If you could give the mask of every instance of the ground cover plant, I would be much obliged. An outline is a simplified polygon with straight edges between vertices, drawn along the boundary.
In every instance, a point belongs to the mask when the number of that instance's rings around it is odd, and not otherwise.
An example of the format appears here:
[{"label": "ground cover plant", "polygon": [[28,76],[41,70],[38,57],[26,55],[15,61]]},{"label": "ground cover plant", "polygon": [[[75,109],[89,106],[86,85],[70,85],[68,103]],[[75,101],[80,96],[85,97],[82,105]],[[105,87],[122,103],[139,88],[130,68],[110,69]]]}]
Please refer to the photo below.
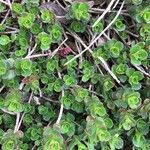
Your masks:
[{"label": "ground cover plant", "polygon": [[118,149],[127,150],[150,150],[150,4],[150,0],[72,0],[0,0],[0,149],[5,150],[114,150]]}]

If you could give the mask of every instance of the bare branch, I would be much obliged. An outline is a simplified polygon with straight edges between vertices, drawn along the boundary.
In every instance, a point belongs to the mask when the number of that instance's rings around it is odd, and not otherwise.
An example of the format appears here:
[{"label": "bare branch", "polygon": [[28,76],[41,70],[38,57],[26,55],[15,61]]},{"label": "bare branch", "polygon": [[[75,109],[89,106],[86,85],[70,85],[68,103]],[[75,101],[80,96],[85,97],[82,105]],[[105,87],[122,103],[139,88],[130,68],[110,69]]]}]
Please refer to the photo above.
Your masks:
[{"label": "bare branch", "polygon": [[1,108],[2,111],[8,114],[12,115],[16,115],[16,113],[9,111],[3,108]]},{"label": "bare branch", "polygon": [[26,58],[21,58],[24,59],[31,59],[41,57],[51,56],[51,53],[47,53],[43,54],[37,54],[25,57]]},{"label": "bare branch", "polygon": [[143,69],[139,66],[135,65],[134,66],[134,67],[145,75],[149,77],[150,77],[150,74],[148,73]]},{"label": "bare branch", "polygon": [[[17,118],[18,120],[18,116],[16,119],[16,123],[14,133],[16,133],[19,129],[21,125],[23,118],[25,114],[24,112],[21,117],[21,119],[19,116],[20,119],[18,122]],[[29,104],[31,101],[33,96],[33,92],[31,92],[28,102]],[[16,115],[20,116],[20,113],[19,113]]]},{"label": "bare branch", "polygon": [[17,113],[16,118],[16,125],[15,123],[14,133],[15,133],[19,130],[17,130],[19,122],[20,117],[20,113]]},{"label": "bare branch", "polygon": [[[55,126],[59,126],[62,116],[64,107],[62,103],[60,109],[59,114],[57,120],[55,124],[57,125]],[[58,75],[60,79],[62,78],[60,73],[58,71]],[[62,98],[64,95],[64,90],[62,90]]]},{"label": "bare branch", "polygon": [[2,91],[5,87],[4,85],[3,85],[0,89],[0,94]]},{"label": "bare branch", "polygon": [[111,0],[110,4],[108,6],[104,12],[102,14],[96,21],[93,25],[92,27],[95,27],[101,20],[106,14],[108,12],[109,12],[112,6],[116,0]]}]

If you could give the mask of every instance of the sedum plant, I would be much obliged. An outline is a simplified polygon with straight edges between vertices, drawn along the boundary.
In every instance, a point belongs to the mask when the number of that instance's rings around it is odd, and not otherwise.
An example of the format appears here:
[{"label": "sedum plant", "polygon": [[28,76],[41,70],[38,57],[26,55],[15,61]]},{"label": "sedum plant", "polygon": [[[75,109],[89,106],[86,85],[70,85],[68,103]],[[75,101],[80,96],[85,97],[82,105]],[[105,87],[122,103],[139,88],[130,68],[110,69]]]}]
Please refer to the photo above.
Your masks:
[{"label": "sedum plant", "polygon": [[148,7],[146,7],[140,11],[136,16],[136,20],[141,23],[144,22],[149,23],[150,21],[150,14],[149,14],[150,12],[150,8]]},{"label": "sedum plant", "polygon": [[21,4],[17,3],[13,3],[12,6],[13,11],[19,15],[21,15],[23,12],[23,6]]},{"label": "sedum plant", "polygon": [[93,27],[92,26],[92,31],[97,34],[101,33],[103,31],[104,27],[104,22],[100,21]]},{"label": "sedum plant", "polygon": [[132,68],[128,68],[126,71],[126,74],[129,78],[128,82],[129,82],[133,89],[137,90],[141,88],[141,84],[139,83],[144,77],[142,73],[138,71],[136,71]]},{"label": "sedum plant", "polygon": [[50,32],[52,38],[52,42],[55,43],[59,42],[61,40],[62,36],[62,29],[60,25],[58,24],[54,24],[51,29]]},{"label": "sedum plant", "polygon": [[120,125],[124,130],[128,131],[132,129],[134,126],[135,128],[136,122],[135,118],[134,120],[134,115],[133,114],[129,112],[124,112],[126,113],[122,113],[122,115],[120,119]]},{"label": "sedum plant", "polygon": [[126,64],[121,63],[121,64],[116,65],[112,66],[112,70],[117,74],[120,75],[125,74],[127,68]]},{"label": "sedum plant", "polygon": [[142,0],[132,0],[132,3],[136,5],[140,5],[142,2]]},{"label": "sedum plant", "polygon": [[58,68],[58,60],[56,59],[49,59],[46,65],[47,73],[51,74],[53,72]]},{"label": "sedum plant", "polygon": [[18,22],[21,27],[24,27],[28,29],[32,27],[33,23],[34,23],[35,17],[33,14],[29,13],[25,13],[24,15],[23,13],[21,17],[19,17]]},{"label": "sedum plant", "polygon": [[37,35],[38,34],[42,32],[42,29],[39,23],[37,22],[35,22],[32,26],[32,28],[30,30],[32,33]]},{"label": "sedum plant", "polygon": [[106,90],[106,92],[111,90],[114,86],[114,84],[112,80],[110,79],[112,78],[106,77],[108,78],[104,79],[103,84],[103,88],[105,92]]},{"label": "sedum plant", "polygon": [[90,17],[90,15],[88,11],[89,11],[89,7],[88,3],[80,2],[74,2],[71,6],[69,12],[69,14],[68,14],[70,18],[75,19],[79,21],[81,21],[85,22],[89,21]]},{"label": "sedum plant", "polygon": [[63,147],[63,138],[58,131],[54,128],[55,129],[45,128],[43,134],[43,143],[44,141],[43,145],[43,149],[45,150],[49,149],[56,150],[61,150]]},{"label": "sedum plant", "polygon": [[64,75],[63,79],[66,86],[72,86],[76,84],[76,80],[74,76],[72,75]]},{"label": "sedum plant", "polygon": [[125,91],[122,96],[122,99],[126,101],[128,105],[131,109],[135,109],[139,107],[141,104],[141,97],[139,92],[136,92],[132,90],[129,89]]},{"label": "sedum plant", "polygon": [[88,90],[81,87],[76,87],[78,88],[75,88],[73,92],[75,97],[75,100],[79,102],[85,101],[83,100],[87,98],[89,93]]},{"label": "sedum plant", "polygon": [[126,25],[123,23],[122,19],[117,19],[115,22],[114,27],[117,31],[121,32],[125,30],[126,29]]},{"label": "sedum plant", "polygon": [[38,34],[37,39],[39,40],[40,44],[40,48],[44,51],[49,49],[52,42],[52,36],[50,34],[43,32],[42,32]]},{"label": "sedum plant", "polygon": [[9,37],[10,36],[5,35],[1,35],[0,38],[0,45],[4,46],[5,45],[9,44],[11,41]]},{"label": "sedum plant", "polygon": [[16,71],[18,75],[23,75],[21,76],[27,77],[31,75],[32,73],[32,61],[31,61],[27,59],[23,60],[18,60],[16,63]]},{"label": "sedum plant", "polygon": [[131,63],[135,65],[140,65],[142,61],[146,60],[148,56],[148,54],[146,50],[144,48],[145,43],[141,42],[142,43],[138,43],[132,46],[130,50],[130,55]]},{"label": "sedum plant", "polygon": [[91,100],[90,99],[88,103],[87,101],[88,108],[87,106],[87,111],[90,111],[88,112],[92,115],[91,116],[95,117],[102,116],[106,115],[106,111],[102,103],[100,102],[99,101],[98,97],[94,96],[96,97],[92,97]]},{"label": "sedum plant", "polygon": [[4,100],[3,108],[5,108],[11,112],[15,112],[16,113],[24,111],[23,110],[23,105],[21,101],[21,97],[20,93],[16,93],[19,91],[14,90],[10,91],[10,92],[7,96],[5,102]]},{"label": "sedum plant", "polygon": [[82,23],[78,21],[72,21],[71,25],[70,26],[71,30],[72,30],[77,33],[83,33],[85,31],[86,27],[87,26]]},{"label": "sedum plant", "polygon": [[75,126],[73,122],[74,120],[74,116],[71,114],[66,114],[66,117],[65,115],[64,120],[63,118],[60,124],[61,128],[60,126],[61,129],[61,133],[63,134],[66,134],[70,137],[74,135],[75,131]]},{"label": "sedum plant", "polygon": [[101,0],[89,1],[82,0],[78,1],[62,0],[40,1],[41,0],[9,1],[1,0],[0,5],[0,149],[5,150],[111,150],[150,150],[150,144],[149,140],[150,126],[150,47],[150,9],[148,0],[136,0],[116,1]]},{"label": "sedum plant", "polygon": [[108,60],[110,58],[110,54],[108,50],[109,49],[104,49],[104,47],[100,47],[102,46],[98,47],[94,50],[93,55],[94,58],[97,58],[97,62],[99,63],[98,57],[102,57],[103,59]]},{"label": "sedum plant", "polygon": [[104,47],[105,47],[105,49],[109,50],[110,54],[113,58],[115,58],[119,57],[120,54],[124,47],[122,42],[118,41],[115,40],[115,39],[111,39],[113,40],[108,41]]},{"label": "sedum plant", "polygon": [[1,72],[0,75],[2,79],[6,80],[10,80],[14,78],[16,76],[15,73],[14,68],[13,70],[14,64],[14,60],[10,58],[5,60],[4,59],[0,60],[1,65],[0,66],[1,70],[0,68]]},{"label": "sedum plant", "polygon": [[0,75],[1,77],[6,74],[7,70],[7,65],[5,61],[4,60],[0,60]]},{"label": "sedum plant", "polygon": [[55,21],[55,16],[53,12],[47,9],[42,9],[41,12],[41,18],[44,23],[49,23],[53,24]]},{"label": "sedum plant", "polygon": [[18,143],[19,145],[18,139],[21,138],[13,133],[13,130],[10,129],[8,130],[7,130],[5,134],[1,140],[3,142],[2,147],[2,149],[8,150],[12,150],[17,148]]},{"label": "sedum plant", "polygon": [[70,94],[69,92],[65,92],[64,96],[62,97],[61,98],[61,102],[64,106],[66,109],[70,109],[73,104],[75,98],[74,95]]}]

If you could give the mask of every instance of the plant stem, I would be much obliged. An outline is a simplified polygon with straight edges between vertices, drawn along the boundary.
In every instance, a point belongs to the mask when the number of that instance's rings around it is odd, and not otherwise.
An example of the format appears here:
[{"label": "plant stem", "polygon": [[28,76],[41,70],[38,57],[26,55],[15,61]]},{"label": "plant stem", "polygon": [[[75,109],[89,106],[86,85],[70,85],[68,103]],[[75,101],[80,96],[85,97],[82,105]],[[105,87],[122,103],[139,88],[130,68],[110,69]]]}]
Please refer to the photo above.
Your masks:
[{"label": "plant stem", "polygon": [[0,94],[2,91],[5,87],[5,85],[3,85],[0,89]]},{"label": "plant stem", "polygon": [[19,122],[20,117],[20,113],[17,113],[16,118],[16,125],[15,123],[14,133],[15,133],[19,130],[17,130]]},{"label": "plant stem", "polygon": [[[17,123],[15,128],[16,128],[14,131],[15,134],[19,129],[21,125],[23,118],[25,114],[26,113],[23,113],[20,119],[21,120],[17,122],[17,119],[16,121]],[[31,101],[33,96],[33,92],[31,92],[28,102],[30,104]],[[20,113],[19,112],[19,114],[20,114]]]},{"label": "plant stem", "polygon": [[[59,126],[60,124],[60,123],[62,116],[64,107],[62,103],[60,109],[59,114],[57,120],[55,124],[57,125],[55,126]],[[58,71],[58,75],[60,79],[62,78],[60,73]],[[62,98],[64,95],[64,90],[62,90]]]},{"label": "plant stem", "polygon": [[102,14],[95,22],[92,27],[95,27],[101,20],[106,14],[106,13],[110,11],[111,7],[116,0],[111,0],[110,4],[108,6]]},{"label": "plant stem", "polygon": [[134,66],[134,67],[145,75],[149,77],[150,77],[150,74],[148,73],[143,69],[139,66],[135,65]]},{"label": "plant stem", "polygon": [[2,111],[8,114],[12,115],[16,115],[16,113],[12,112],[9,111],[3,108],[1,108]]},{"label": "plant stem", "polygon": [[37,54],[29,56],[27,56],[24,58],[21,59],[29,59],[41,57],[51,56],[51,53],[47,53],[45,54]]},{"label": "plant stem", "polygon": [[1,23],[2,26],[5,22],[10,12],[10,9],[9,9],[6,14],[4,18]]}]

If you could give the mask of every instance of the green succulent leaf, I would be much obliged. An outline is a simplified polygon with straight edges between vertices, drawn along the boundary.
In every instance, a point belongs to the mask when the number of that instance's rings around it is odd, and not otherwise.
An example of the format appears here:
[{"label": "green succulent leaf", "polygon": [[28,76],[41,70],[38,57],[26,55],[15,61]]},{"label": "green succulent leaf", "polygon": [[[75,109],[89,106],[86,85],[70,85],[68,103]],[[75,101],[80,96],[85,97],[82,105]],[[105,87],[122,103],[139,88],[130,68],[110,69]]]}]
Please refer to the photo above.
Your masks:
[{"label": "green succulent leaf", "polygon": [[137,44],[132,47],[131,47],[130,51],[130,55],[131,63],[135,65],[140,65],[142,61],[146,60],[148,56],[148,54],[146,50],[144,50],[144,48],[140,46],[140,43]]},{"label": "green succulent leaf", "polygon": [[75,128],[74,123],[71,122],[66,120],[62,120],[61,125],[61,133],[64,134],[69,134],[67,135],[72,136],[74,134],[75,130]]},{"label": "green succulent leaf", "polygon": [[28,29],[32,27],[33,23],[34,23],[35,17],[33,14],[29,13],[25,13],[24,15],[23,13],[21,17],[19,17],[18,22],[21,27],[24,27]]},{"label": "green succulent leaf", "polygon": [[77,33],[81,33],[85,32],[86,28],[86,24],[84,24],[78,21],[73,21],[70,26],[71,30]]},{"label": "green succulent leaf", "polygon": [[137,121],[137,123],[136,123],[138,131],[139,131],[144,135],[148,134],[149,130],[149,125],[148,127],[146,122],[144,122],[146,121],[141,118],[140,117]]},{"label": "green succulent leaf", "polygon": [[19,3],[13,3],[12,5],[12,9],[15,13],[20,14],[24,13],[23,12],[23,6]]},{"label": "green succulent leaf", "polygon": [[126,28],[125,24],[123,23],[121,19],[118,19],[116,20],[114,25],[116,30],[120,32],[125,30]]},{"label": "green succulent leaf", "polygon": [[29,59],[25,59],[23,60],[18,60],[16,63],[16,71],[23,76],[26,77],[30,76],[32,73],[32,61],[28,60]]},{"label": "green succulent leaf", "polygon": [[122,139],[117,135],[115,135],[109,142],[109,143],[111,150],[120,149],[123,147],[124,143]]},{"label": "green succulent leaf", "polygon": [[58,24],[56,24],[52,26],[51,29],[50,33],[52,38],[52,42],[55,43],[59,42],[62,38],[62,29],[60,25]]},{"label": "green succulent leaf", "polygon": [[88,105],[87,111],[94,117],[98,117],[99,116],[100,117],[106,115],[106,113],[107,113],[105,108],[101,102],[97,100],[99,99],[95,96],[96,97],[92,97],[92,100],[91,100],[87,103]]},{"label": "green succulent leaf", "polygon": [[122,119],[122,120],[121,124],[124,130],[130,130],[133,126],[134,128],[136,121],[135,123],[134,116],[132,114],[127,113],[127,115],[126,113]]},{"label": "green succulent leaf", "polygon": [[14,150],[15,146],[15,142],[11,139],[9,139],[2,144],[2,149],[5,150]]},{"label": "green succulent leaf", "polygon": [[62,79],[57,79],[54,83],[54,91],[59,92],[61,92],[63,87],[63,83]]},{"label": "green succulent leaf", "polygon": [[105,80],[104,78],[103,89],[106,91],[110,91],[114,86],[114,84],[112,80],[110,79],[112,78],[106,78]]},{"label": "green succulent leaf", "polygon": [[84,103],[80,102],[75,102],[77,101],[73,102],[72,106],[71,104],[71,109],[76,112],[79,113],[83,113],[84,111]]},{"label": "green succulent leaf", "polygon": [[141,103],[141,99],[140,94],[141,93],[137,92],[130,90],[132,91],[125,91],[122,97],[123,97],[123,99],[127,101],[128,104],[131,109],[135,109],[139,107]]},{"label": "green succulent leaf", "polygon": [[41,12],[41,18],[44,23],[49,23],[53,24],[55,21],[55,16],[53,12],[47,9],[42,9]]},{"label": "green succulent leaf", "polygon": [[48,128],[47,127],[44,131],[43,135],[44,137],[44,142],[45,140],[43,147],[44,150],[49,150],[47,149],[56,150],[61,150],[62,148],[63,143],[63,139],[59,132],[54,129]]},{"label": "green succulent leaf", "polygon": [[58,61],[55,59],[49,59],[46,66],[47,70],[47,73],[51,73],[55,71],[56,68],[57,70],[58,66]]},{"label": "green succulent leaf", "polygon": [[75,99],[79,102],[85,101],[84,100],[88,95],[89,94],[87,89],[81,88],[82,87],[77,87],[77,89],[76,87],[74,91]]},{"label": "green succulent leaf", "polygon": [[92,26],[92,31],[97,34],[101,33],[103,31],[104,27],[104,23],[101,21],[99,22],[93,27]]},{"label": "green succulent leaf", "polygon": [[7,96],[5,101],[4,106],[5,107],[11,112],[13,112],[18,113],[23,111],[23,103],[21,101],[21,97],[20,93],[16,90],[14,90],[10,92]]},{"label": "green succulent leaf", "polygon": [[84,21],[82,22],[86,21],[85,22],[89,21],[90,17],[90,15],[88,11],[89,11],[89,7],[88,3],[80,2],[75,2],[71,5],[69,15],[70,17],[79,21]]},{"label": "green succulent leaf", "polygon": [[66,85],[68,86],[72,86],[76,84],[76,80],[75,77],[68,75],[64,75],[63,79]]},{"label": "green succulent leaf", "polygon": [[124,47],[123,43],[114,39],[113,39],[109,41],[104,45],[106,46],[104,46],[106,50],[109,50],[112,57],[114,58],[118,58],[120,55],[120,54]]},{"label": "green succulent leaf", "polygon": [[112,68],[113,72],[119,75],[121,75],[125,74],[127,68],[126,64],[120,63],[122,64],[112,66]]},{"label": "green succulent leaf", "polygon": [[141,148],[145,145],[146,141],[145,137],[140,133],[138,132],[137,131],[133,137],[132,141],[135,146],[137,147],[141,147]]},{"label": "green succulent leaf", "polygon": [[[102,47],[97,47],[97,48],[93,50],[93,57],[95,58],[102,57],[104,60],[108,60],[110,58],[110,54],[108,50],[106,48],[106,50]],[[99,62],[99,61],[100,60],[96,61]]]},{"label": "green succulent leaf", "polygon": [[42,32],[42,29],[39,23],[35,23],[31,26],[33,27],[30,29],[32,33],[37,35],[38,34]]},{"label": "green succulent leaf", "polygon": [[0,45],[4,45],[2,46],[9,44],[11,41],[9,37],[10,36],[5,35],[1,35],[0,38]]},{"label": "green succulent leaf", "polygon": [[140,5],[142,2],[142,0],[132,0],[132,3],[136,5]]},{"label": "green succulent leaf", "polygon": [[0,60],[0,77],[6,74],[7,70],[7,65],[4,60]]},{"label": "green succulent leaf", "polygon": [[109,131],[105,130],[100,130],[98,134],[98,137],[99,141],[104,142],[106,142],[110,140],[111,138],[111,133],[110,135]]},{"label": "green succulent leaf", "polygon": [[74,99],[74,96],[73,95],[68,93],[67,91],[63,97],[61,97],[61,101],[66,109],[70,109]]},{"label": "green succulent leaf", "polygon": [[51,35],[46,33],[47,32],[43,32],[39,33],[37,37],[41,44],[41,48],[44,52],[44,50],[48,50],[49,49],[52,42],[52,36]]}]

